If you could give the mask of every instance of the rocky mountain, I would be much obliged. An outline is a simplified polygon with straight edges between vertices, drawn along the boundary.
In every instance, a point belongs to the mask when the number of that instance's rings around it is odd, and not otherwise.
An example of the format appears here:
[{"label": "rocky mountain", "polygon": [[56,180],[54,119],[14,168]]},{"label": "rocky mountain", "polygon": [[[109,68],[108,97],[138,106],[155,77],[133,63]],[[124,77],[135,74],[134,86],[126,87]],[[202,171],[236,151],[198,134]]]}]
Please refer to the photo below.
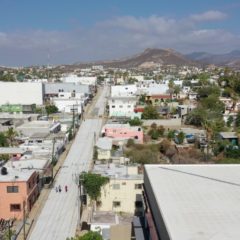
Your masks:
[{"label": "rocky mountain", "polygon": [[235,50],[228,53],[222,54],[212,54],[205,52],[196,52],[189,54],[188,54],[184,56],[194,61],[199,61],[203,63],[219,65],[224,66],[228,66],[232,67],[239,66],[240,58],[240,50]]},{"label": "rocky mountain", "polygon": [[81,67],[87,67],[92,65],[96,65],[96,64],[105,66],[106,67],[110,67],[131,68],[137,68],[135,67],[144,68],[149,68],[154,67],[160,64],[166,65],[170,65],[173,64],[178,66],[183,65],[197,65],[197,63],[196,62],[189,59],[182,54],[172,49],[155,49],[149,48],[147,49],[141,53],[128,58],[118,60],[108,61],[101,61],[90,63],[78,63],[73,65]]}]

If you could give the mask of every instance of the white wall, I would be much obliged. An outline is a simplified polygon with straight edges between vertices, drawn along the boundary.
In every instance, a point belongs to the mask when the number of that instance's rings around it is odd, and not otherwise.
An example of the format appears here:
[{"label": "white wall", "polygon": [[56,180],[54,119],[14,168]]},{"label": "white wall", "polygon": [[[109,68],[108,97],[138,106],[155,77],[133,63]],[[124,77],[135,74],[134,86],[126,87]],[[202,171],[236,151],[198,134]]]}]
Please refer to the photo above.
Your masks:
[{"label": "white wall", "polygon": [[27,105],[31,104],[42,105],[43,103],[43,88],[42,83],[36,83],[26,82],[22,83],[18,82],[0,82],[0,105],[8,103],[11,104],[18,104]]},{"label": "white wall", "polygon": [[76,113],[80,114],[81,112],[82,107],[81,106],[83,103],[84,102],[78,99],[53,99],[54,104],[59,110],[59,111],[68,113],[72,113],[73,106],[74,104],[74,110],[75,108]]},{"label": "white wall", "polygon": [[109,102],[109,116],[124,116],[129,117],[134,114],[134,108],[136,104],[136,100],[123,101],[115,99],[110,99]]},{"label": "white wall", "polygon": [[61,78],[62,81],[68,83],[79,83],[89,85],[95,85],[97,80],[97,77],[84,77],[86,76],[80,77],[76,75],[72,74]]},{"label": "white wall", "polygon": [[122,85],[120,86],[112,86],[111,89],[111,96],[114,97],[126,97],[135,96],[135,95],[137,91],[137,89],[136,85]]}]

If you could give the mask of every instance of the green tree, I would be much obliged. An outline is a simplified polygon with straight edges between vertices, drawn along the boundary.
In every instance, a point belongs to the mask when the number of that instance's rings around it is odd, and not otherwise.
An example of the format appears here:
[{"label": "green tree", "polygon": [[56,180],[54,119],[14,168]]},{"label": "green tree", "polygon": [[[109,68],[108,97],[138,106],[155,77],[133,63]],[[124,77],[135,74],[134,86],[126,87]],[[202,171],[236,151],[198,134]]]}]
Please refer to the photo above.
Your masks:
[{"label": "green tree", "polygon": [[101,194],[101,187],[108,183],[110,178],[102,176],[98,174],[92,173],[83,173],[81,176],[81,177],[83,180],[83,185],[87,192],[87,193],[91,199],[92,200],[96,201],[100,198]]},{"label": "green tree", "polygon": [[204,86],[198,89],[198,96],[201,98],[205,98],[209,96],[210,95],[214,95],[219,96],[220,94],[220,88],[218,86],[212,85],[212,86],[210,85],[208,86]]},{"label": "green tree", "polygon": [[169,130],[167,136],[168,139],[171,140],[175,137],[175,130]]},{"label": "green tree", "polygon": [[13,127],[9,127],[7,131],[6,130],[5,135],[9,142],[10,146],[13,146],[14,138],[18,135],[16,131],[15,131]]},{"label": "green tree", "polygon": [[233,116],[229,116],[227,120],[227,126],[230,127],[231,127],[234,121],[234,120]]},{"label": "green tree", "polygon": [[3,236],[4,237],[0,239],[5,240],[13,239],[11,238],[14,236],[15,232],[15,230],[14,232],[11,228],[10,230],[6,230]]},{"label": "green tree", "polygon": [[176,136],[178,144],[182,144],[183,143],[185,138],[185,134],[181,131],[182,132],[179,132],[177,136]]},{"label": "green tree", "polygon": [[237,114],[236,118],[235,123],[236,128],[239,128],[240,126],[240,110]]},{"label": "green tree", "polygon": [[137,117],[133,117],[135,118],[128,121],[128,123],[132,126],[141,126],[142,125],[142,121]]},{"label": "green tree", "polygon": [[49,105],[45,106],[45,108],[48,116],[49,115],[55,113],[59,112],[58,111],[58,108],[54,105]]},{"label": "green tree", "polygon": [[9,145],[6,137],[4,134],[5,133],[0,132],[0,147],[7,147]]},{"label": "green tree", "polygon": [[145,107],[143,112],[142,115],[142,119],[159,119],[159,113],[157,111],[156,107],[152,106],[153,105],[149,105]]},{"label": "green tree", "polygon": [[67,240],[103,240],[102,236],[97,232],[89,231],[89,232],[85,234],[83,236],[79,236],[72,238],[74,237],[70,238],[67,238]]},{"label": "green tree", "polygon": [[202,122],[205,120],[206,116],[206,110],[201,107],[200,108],[196,108],[194,109],[187,115],[185,123],[188,124],[190,124],[196,126],[202,126]]}]

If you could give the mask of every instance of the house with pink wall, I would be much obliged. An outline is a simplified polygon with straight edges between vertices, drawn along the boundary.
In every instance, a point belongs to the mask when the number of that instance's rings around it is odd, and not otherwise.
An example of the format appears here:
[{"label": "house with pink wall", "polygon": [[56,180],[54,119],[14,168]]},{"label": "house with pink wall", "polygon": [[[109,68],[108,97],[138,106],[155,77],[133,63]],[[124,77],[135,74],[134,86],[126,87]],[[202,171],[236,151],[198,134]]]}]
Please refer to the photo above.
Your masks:
[{"label": "house with pink wall", "polygon": [[6,167],[0,169],[0,219],[2,218],[6,220],[15,219],[19,220],[23,219],[24,209],[27,215],[31,210],[33,205],[38,197],[39,193],[38,183],[39,179],[38,173],[34,170],[17,170],[13,168],[4,168]]},{"label": "house with pink wall", "polygon": [[106,136],[107,137],[116,139],[120,140],[124,140],[133,139],[138,143],[143,143],[143,131],[141,127],[137,126],[131,126],[128,124],[107,124],[103,126],[102,131],[102,136]]}]

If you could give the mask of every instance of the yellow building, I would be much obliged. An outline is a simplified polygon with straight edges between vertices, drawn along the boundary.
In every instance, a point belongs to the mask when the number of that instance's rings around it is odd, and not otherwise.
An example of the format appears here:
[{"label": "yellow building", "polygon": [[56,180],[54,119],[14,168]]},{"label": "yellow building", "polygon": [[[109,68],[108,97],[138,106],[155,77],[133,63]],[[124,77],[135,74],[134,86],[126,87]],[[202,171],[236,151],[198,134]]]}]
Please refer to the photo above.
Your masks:
[{"label": "yellow building", "polygon": [[110,178],[110,181],[102,188],[101,193],[101,198],[97,205],[99,211],[110,211],[131,213],[133,214],[137,212],[142,212],[142,193],[143,175],[139,173],[139,167],[135,165],[135,166],[122,165],[116,164],[96,164],[93,171],[95,173],[99,173]]}]

